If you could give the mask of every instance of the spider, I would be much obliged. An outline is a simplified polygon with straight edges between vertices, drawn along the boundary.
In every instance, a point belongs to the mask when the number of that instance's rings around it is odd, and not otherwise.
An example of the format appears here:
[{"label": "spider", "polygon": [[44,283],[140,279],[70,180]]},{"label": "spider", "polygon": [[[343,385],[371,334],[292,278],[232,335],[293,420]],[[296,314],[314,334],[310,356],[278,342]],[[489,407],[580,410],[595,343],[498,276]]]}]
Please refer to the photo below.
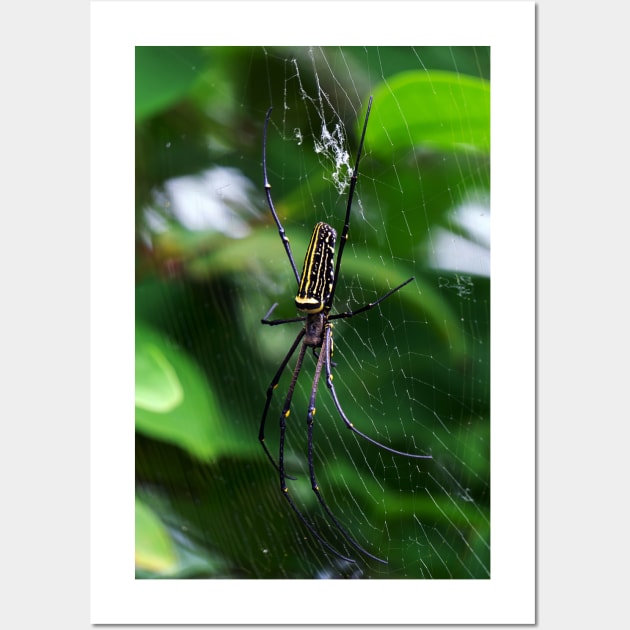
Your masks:
[{"label": "spider", "polygon": [[[323,369],[326,384],[338,413],[348,429],[373,445],[396,455],[410,458],[431,459],[431,455],[421,455],[398,451],[375,440],[357,429],[343,411],[333,383],[332,368],[337,365],[332,362],[333,342],[333,320],[350,318],[370,310],[412,281],[412,277],[375,300],[355,310],[330,314],[338,281],[344,249],[348,236],[352,202],[372,101],[370,96],[354,168],[350,181],[346,213],[337,256],[335,261],[336,230],[325,222],[319,222],[315,226],[306,252],[302,274],[298,273],[288,238],[275,210],[268,181],[266,157],[267,129],[273,107],[268,109],[265,120],[263,134],[263,171],[266,199],[298,285],[295,301],[296,308],[302,315],[296,318],[268,320],[278,303],[273,305],[260,323],[271,326],[297,322],[305,322],[268,387],[259,432],[259,440],[267,457],[279,473],[280,487],[283,495],[299,519],[321,545],[336,557],[351,563],[357,562],[334,549],[317,531],[315,527],[301,512],[290,495],[286,479],[296,479],[285,472],[284,451],[286,428],[295,386],[308,348],[312,348],[316,364],[307,413],[307,454],[311,487],[326,515],[351,546],[364,555],[384,564],[388,562],[372,554],[357,542],[332,512],[323,497],[315,474],[313,430],[318,387]],[[265,443],[265,426],[273,394],[287,365],[299,347],[298,355],[280,417],[279,455],[277,464]]]}]

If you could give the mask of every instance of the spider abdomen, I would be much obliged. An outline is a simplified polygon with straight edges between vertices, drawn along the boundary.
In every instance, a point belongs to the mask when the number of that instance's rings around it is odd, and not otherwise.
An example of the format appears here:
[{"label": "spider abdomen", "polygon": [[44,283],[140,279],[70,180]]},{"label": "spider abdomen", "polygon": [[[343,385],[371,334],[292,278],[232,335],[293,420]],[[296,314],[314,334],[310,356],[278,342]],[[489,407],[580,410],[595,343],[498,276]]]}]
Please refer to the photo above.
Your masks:
[{"label": "spider abdomen", "polygon": [[306,254],[297,294],[295,298],[296,307],[299,311],[309,314],[319,313],[326,307],[330,308],[329,301],[334,281],[334,251],[337,234],[331,226],[323,222],[319,222],[315,225]]}]

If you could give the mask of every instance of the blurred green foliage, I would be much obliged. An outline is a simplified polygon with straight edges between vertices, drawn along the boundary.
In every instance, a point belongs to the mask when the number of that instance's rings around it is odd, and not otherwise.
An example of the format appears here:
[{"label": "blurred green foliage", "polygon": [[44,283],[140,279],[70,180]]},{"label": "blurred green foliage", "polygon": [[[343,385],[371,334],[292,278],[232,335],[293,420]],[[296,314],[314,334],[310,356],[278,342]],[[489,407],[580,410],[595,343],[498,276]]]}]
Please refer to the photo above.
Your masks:
[{"label": "blurred green foliage", "polygon": [[[305,49],[197,48],[140,47],[136,51],[136,565],[137,577],[271,578],[276,577],[489,578],[489,277],[475,276],[473,296],[456,275],[429,264],[439,229],[475,239],[452,220],[451,212],[463,202],[480,202],[489,197],[489,50],[484,48],[346,48],[309,52]],[[293,130],[319,132],[318,112],[341,117],[348,135],[351,164],[369,94],[374,98],[336,308],[359,306],[413,275],[413,287],[384,302],[380,311],[335,324],[335,382],[349,418],[363,418],[361,429],[399,449],[433,453],[434,460],[420,465],[380,454],[339,429],[321,428],[317,450],[325,496],[340,519],[375,555],[387,555],[388,566],[343,566],[325,554],[294,517],[280,495],[277,474],[263,455],[257,437],[266,388],[299,329],[294,326],[264,328],[259,321],[274,301],[280,303],[273,317],[294,317],[294,279],[264,198],[261,161],[262,127],[266,110],[273,104],[267,151],[274,201],[289,236],[298,266],[316,220],[341,221],[346,198],[330,182],[330,165],[312,150],[312,138],[297,139]],[[204,174],[218,167],[240,175],[215,192],[228,218],[227,228],[212,222],[190,225],[179,215],[170,182],[185,175],[212,189]],[[333,546],[344,549],[320,513],[304,469],[305,425],[300,415],[313,374],[308,365],[294,402],[295,433],[286,458],[298,477],[291,491]],[[273,408],[267,426],[269,448],[278,442]],[[339,423],[330,404],[322,401],[318,416]],[[308,101],[324,92],[333,106]],[[201,213],[219,214],[199,201]],[[287,389],[283,379],[276,398]]]}]

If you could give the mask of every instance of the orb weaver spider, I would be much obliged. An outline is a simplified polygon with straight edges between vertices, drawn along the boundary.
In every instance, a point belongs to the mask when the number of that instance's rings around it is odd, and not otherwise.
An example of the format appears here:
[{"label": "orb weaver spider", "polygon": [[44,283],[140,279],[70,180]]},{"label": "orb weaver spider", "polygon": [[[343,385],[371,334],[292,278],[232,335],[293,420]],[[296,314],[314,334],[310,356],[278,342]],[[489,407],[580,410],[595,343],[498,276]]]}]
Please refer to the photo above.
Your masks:
[{"label": "orb weaver spider", "polygon": [[[273,107],[267,111],[263,133],[263,171],[266,199],[298,285],[295,306],[302,315],[296,318],[268,320],[278,303],[273,305],[260,322],[272,326],[296,322],[305,322],[280,365],[267,390],[265,404],[259,430],[259,440],[267,457],[279,473],[281,491],[294,513],[320,544],[336,557],[351,563],[357,562],[333,548],[318,532],[296,505],[289,492],[287,479],[296,479],[285,472],[284,451],[287,421],[296,384],[308,348],[312,348],[316,360],[316,364],[307,413],[307,440],[308,466],[312,490],[329,519],[350,545],[362,554],[385,565],[387,561],[374,555],[360,545],[339,521],[323,498],[315,473],[313,432],[316,396],[323,369],[325,381],[336,409],[348,429],[371,444],[396,455],[410,458],[431,459],[431,455],[422,455],[398,451],[375,440],[356,428],[343,411],[334,386],[332,374],[333,328],[331,321],[350,318],[370,310],[412,281],[412,277],[375,300],[355,310],[330,314],[338,281],[344,249],[348,236],[352,203],[372,101],[370,96],[353,172],[350,181],[346,213],[337,256],[335,261],[335,247],[337,232],[328,223],[320,222],[315,225],[306,253],[302,273],[298,273],[289,242],[273,204],[267,172],[266,150],[268,125]],[[280,416],[279,455],[277,464],[265,443],[265,426],[273,395],[282,375],[299,345],[300,347],[284,404]]]}]

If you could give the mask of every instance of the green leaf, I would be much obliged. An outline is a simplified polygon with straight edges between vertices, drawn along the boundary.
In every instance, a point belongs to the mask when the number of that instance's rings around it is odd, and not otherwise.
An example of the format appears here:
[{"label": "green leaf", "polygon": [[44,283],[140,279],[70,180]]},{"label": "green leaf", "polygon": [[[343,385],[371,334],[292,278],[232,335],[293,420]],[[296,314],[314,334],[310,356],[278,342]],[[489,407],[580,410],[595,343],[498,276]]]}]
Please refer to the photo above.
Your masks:
[{"label": "green leaf", "polygon": [[380,157],[391,155],[392,147],[405,147],[412,148],[420,146],[443,151],[477,150],[488,153],[490,145],[490,83],[482,79],[450,72],[438,72],[410,71],[395,75],[375,90],[372,114],[375,124],[370,125],[369,141],[371,149]]},{"label": "green leaf", "polygon": [[136,73],[135,77],[136,85],[136,121],[138,122],[166,109],[183,98],[190,90],[199,77],[199,69],[204,61],[201,52],[197,47],[151,47],[137,46],[136,51],[135,65]]},{"label": "green leaf", "polygon": [[136,354],[136,406],[158,413],[166,413],[177,407],[183,401],[183,392],[181,384],[172,365],[166,358],[161,347],[149,342],[144,345],[144,351]]},{"label": "green leaf", "polygon": [[165,527],[155,513],[146,505],[136,498],[135,503],[135,563],[137,569],[149,571],[155,573],[166,573],[172,571],[177,566],[177,558],[172,541]]},{"label": "green leaf", "polygon": [[167,339],[141,322],[136,322],[136,429],[145,435],[176,444],[199,458],[207,460],[215,458],[221,450],[220,411],[208,382],[198,366],[184,353],[168,344]]}]

